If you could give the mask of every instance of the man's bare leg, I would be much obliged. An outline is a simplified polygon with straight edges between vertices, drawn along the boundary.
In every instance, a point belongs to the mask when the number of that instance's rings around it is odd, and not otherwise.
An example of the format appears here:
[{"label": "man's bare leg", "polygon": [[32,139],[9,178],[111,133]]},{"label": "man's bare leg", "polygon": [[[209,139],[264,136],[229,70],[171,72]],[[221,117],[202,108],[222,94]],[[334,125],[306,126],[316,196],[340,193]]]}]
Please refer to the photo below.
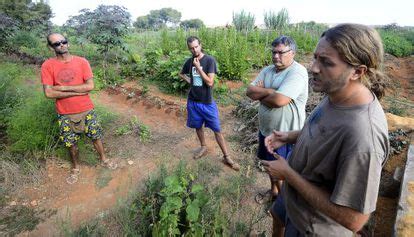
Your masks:
[{"label": "man's bare leg", "polygon": [[272,213],[273,219],[273,230],[272,237],[283,237],[284,235],[285,229],[284,224],[277,216],[273,216],[273,214]]},{"label": "man's bare leg", "polygon": [[196,129],[196,133],[198,137],[200,144],[200,146],[204,146],[205,147],[206,145],[205,140],[203,127]]},{"label": "man's bare leg", "polygon": [[223,156],[228,156],[228,151],[226,143],[223,136],[221,132],[214,132],[216,141],[218,144],[223,154]]},{"label": "man's bare leg", "polygon": [[100,157],[101,162],[105,162],[107,160],[104,150],[103,145],[101,139],[95,139],[97,140],[93,140],[93,144]]},{"label": "man's bare leg", "polygon": [[231,168],[237,171],[241,168],[240,167],[237,163],[233,161],[229,155],[228,149],[224,138],[221,132],[214,132],[216,141],[218,144],[223,154],[223,161],[230,166],[231,166]]},{"label": "man's bare leg", "polygon": [[279,180],[277,180],[273,178],[269,175],[270,180],[271,184],[271,190],[270,188],[271,192],[272,198],[276,196],[280,193],[280,188],[278,184],[279,184]]},{"label": "man's bare leg", "polygon": [[78,169],[79,167],[78,159],[79,157],[79,150],[77,145],[75,144],[74,144],[69,148],[69,152],[72,163],[72,169]]},{"label": "man's bare leg", "polygon": [[193,158],[196,159],[198,159],[202,157],[207,153],[207,149],[205,140],[203,127],[196,129],[196,133],[200,143],[200,148],[198,148],[194,154]]}]

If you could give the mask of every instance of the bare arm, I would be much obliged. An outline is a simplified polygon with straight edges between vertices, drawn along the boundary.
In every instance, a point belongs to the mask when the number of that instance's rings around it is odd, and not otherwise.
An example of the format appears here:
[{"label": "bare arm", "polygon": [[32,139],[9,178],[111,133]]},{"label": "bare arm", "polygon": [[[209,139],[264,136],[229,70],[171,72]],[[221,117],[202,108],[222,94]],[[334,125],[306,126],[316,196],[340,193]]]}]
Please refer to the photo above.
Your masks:
[{"label": "bare arm", "polygon": [[354,232],[356,232],[362,228],[369,218],[369,214],[364,214],[348,207],[338,205],[330,201],[330,193],[325,190],[318,187],[309,182],[289,166],[286,160],[275,154],[276,160],[274,161],[262,161],[267,171],[271,176],[285,181],[299,192],[302,197],[313,207],[331,218],[340,224]]},{"label": "bare arm", "polygon": [[261,103],[270,108],[277,108],[282,107],[290,103],[291,99],[288,97],[276,92],[274,89],[270,88],[266,88],[265,89],[263,80],[259,80],[256,85],[251,85],[247,88],[246,95],[250,98],[254,100],[260,100]]},{"label": "bare arm", "polygon": [[187,75],[180,73],[179,72],[179,77],[184,80],[188,83],[190,84],[191,82],[190,76],[189,78]]},{"label": "bare arm", "polygon": [[274,91],[275,92],[271,94],[264,97],[264,98],[260,100],[260,102],[268,107],[273,108],[279,108],[284,106],[290,103],[291,99],[291,98],[281,94]]},{"label": "bare arm", "polygon": [[261,86],[259,86],[249,85],[246,92],[246,95],[253,100],[261,100],[265,98],[265,97],[274,93],[274,90],[269,88],[265,88]]},{"label": "bare arm", "polygon": [[60,91],[53,88],[53,86],[47,85],[43,85],[44,93],[47,98],[55,99],[72,97],[75,96],[83,95],[87,95],[89,93],[85,92],[78,92],[64,91]]},{"label": "bare arm", "polygon": [[83,93],[87,93],[93,90],[94,88],[94,83],[93,78],[92,78],[85,80],[85,83],[79,85],[63,86],[53,86],[53,89],[57,91],[66,92],[74,92]]}]

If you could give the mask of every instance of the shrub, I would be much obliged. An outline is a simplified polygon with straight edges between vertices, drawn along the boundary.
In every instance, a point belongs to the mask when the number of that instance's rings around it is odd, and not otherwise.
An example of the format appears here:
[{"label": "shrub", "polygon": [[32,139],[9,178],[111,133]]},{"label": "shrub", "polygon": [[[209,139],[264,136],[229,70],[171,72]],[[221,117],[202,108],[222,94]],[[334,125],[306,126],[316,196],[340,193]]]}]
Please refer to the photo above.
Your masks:
[{"label": "shrub", "polygon": [[150,78],[157,82],[159,86],[164,92],[171,93],[181,93],[185,91],[189,86],[187,82],[181,79],[178,75],[185,61],[187,56],[183,52],[175,51],[171,52],[167,59],[160,62],[158,68]]},{"label": "shrub", "polygon": [[45,99],[43,95],[39,92],[36,92],[27,99],[19,106],[15,110],[11,115],[7,129],[7,134],[11,142],[11,150],[19,153],[40,151],[47,152],[56,145],[57,138],[55,139],[58,133],[58,127],[56,124],[57,119],[55,110],[54,101]]},{"label": "shrub", "polygon": [[173,173],[169,173],[162,167],[158,177],[154,177],[147,180],[145,191],[134,201],[133,208],[137,211],[135,215],[137,225],[136,228],[140,235],[145,236],[171,236],[175,235],[184,236],[210,236],[223,235],[226,230],[226,224],[223,215],[220,211],[220,201],[216,200],[212,193],[207,191],[205,186],[196,182],[197,176],[181,162]]},{"label": "shrub", "polygon": [[408,56],[412,54],[413,54],[414,50],[413,42],[408,40],[396,31],[390,30],[379,30],[384,45],[384,49],[386,53],[388,53],[398,57]]},{"label": "shrub", "polygon": [[233,13],[233,24],[238,31],[249,31],[253,29],[255,25],[255,18],[254,14],[252,14],[243,10],[237,13]]}]

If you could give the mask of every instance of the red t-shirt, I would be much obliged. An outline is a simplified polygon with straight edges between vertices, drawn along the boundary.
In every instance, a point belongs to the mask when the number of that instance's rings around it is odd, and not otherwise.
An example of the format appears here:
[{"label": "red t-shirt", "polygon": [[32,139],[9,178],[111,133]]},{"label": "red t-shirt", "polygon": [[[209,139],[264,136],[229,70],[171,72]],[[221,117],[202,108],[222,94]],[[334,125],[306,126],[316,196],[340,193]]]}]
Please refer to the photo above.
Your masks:
[{"label": "red t-shirt", "polygon": [[[49,59],[45,61],[42,65],[41,70],[41,78],[42,84],[47,85],[54,86],[63,85],[61,86],[78,85],[83,84],[87,80],[93,78],[92,71],[88,61],[84,58],[76,56],[73,56],[72,60],[68,62],[62,62],[54,58]],[[71,114],[78,113],[93,109],[94,107],[89,95],[82,95],[80,96],[76,96],[65,98],[56,99],[56,111],[60,114]]]}]

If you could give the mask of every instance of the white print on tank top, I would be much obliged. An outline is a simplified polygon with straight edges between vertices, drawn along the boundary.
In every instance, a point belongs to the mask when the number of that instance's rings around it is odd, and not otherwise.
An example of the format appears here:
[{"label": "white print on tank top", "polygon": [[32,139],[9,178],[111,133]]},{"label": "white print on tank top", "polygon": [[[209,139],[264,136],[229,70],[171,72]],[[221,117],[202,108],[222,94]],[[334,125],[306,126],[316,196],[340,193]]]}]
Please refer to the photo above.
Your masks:
[{"label": "white print on tank top", "polygon": [[[202,80],[201,76],[198,72],[196,68],[196,67],[193,66],[192,68],[193,82],[193,86],[202,86]],[[200,67],[201,69],[202,71],[202,67]]]}]

